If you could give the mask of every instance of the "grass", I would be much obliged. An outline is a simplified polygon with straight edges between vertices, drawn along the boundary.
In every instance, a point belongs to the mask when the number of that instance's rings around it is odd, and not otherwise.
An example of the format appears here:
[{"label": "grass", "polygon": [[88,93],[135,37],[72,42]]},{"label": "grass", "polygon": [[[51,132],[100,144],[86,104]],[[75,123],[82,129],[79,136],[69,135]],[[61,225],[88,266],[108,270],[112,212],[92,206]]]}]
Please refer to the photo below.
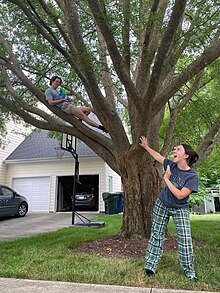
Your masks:
[{"label": "grass", "polygon": [[[144,266],[144,259],[114,259],[106,258],[93,254],[73,253],[72,248],[84,242],[91,241],[100,237],[117,234],[120,229],[122,219],[120,215],[107,215],[95,217],[100,221],[104,220],[106,224],[104,228],[100,229],[96,229],[85,227],[70,227],[59,230],[55,232],[45,233],[34,237],[9,241],[0,242],[0,277],[48,280],[119,285],[147,287],[170,288],[176,289],[195,290],[220,291],[220,284],[219,280],[220,272],[220,215],[191,215],[191,222],[193,238],[204,241],[204,246],[194,248],[196,270],[200,281],[192,283],[185,278],[180,269],[177,252],[164,253],[164,254],[158,266],[158,273],[153,277],[148,277],[144,275],[143,264]],[[170,220],[168,229],[171,234],[175,236],[175,228],[173,222]]]}]

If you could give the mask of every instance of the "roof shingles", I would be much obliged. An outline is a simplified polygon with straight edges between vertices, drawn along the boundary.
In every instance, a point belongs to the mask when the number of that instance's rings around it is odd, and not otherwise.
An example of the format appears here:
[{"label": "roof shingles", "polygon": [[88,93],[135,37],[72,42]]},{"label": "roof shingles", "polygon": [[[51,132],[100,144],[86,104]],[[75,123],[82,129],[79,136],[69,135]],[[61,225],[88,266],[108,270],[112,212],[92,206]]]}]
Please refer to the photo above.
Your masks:
[{"label": "roof shingles", "polygon": [[[55,148],[60,146],[56,138],[52,138],[48,136],[48,130],[35,130],[9,155],[6,159],[6,161],[19,160],[24,160],[43,159],[56,158],[57,154]],[[81,141],[77,141],[77,152],[80,157],[95,157],[97,156],[93,150],[89,148],[86,144]],[[63,157],[72,157],[69,151],[65,151]]]}]

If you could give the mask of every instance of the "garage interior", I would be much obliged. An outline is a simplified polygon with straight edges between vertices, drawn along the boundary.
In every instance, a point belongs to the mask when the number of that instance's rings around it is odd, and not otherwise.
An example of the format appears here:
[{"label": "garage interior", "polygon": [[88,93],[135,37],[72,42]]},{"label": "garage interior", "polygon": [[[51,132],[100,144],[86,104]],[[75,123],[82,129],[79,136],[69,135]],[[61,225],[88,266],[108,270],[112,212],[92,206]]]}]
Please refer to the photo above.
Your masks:
[{"label": "garage interior", "polygon": [[[57,212],[63,212],[68,211],[66,212],[72,211],[72,202],[73,188],[74,176],[62,176],[58,177],[58,182],[57,203]],[[93,194],[95,198],[95,205],[93,208],[83,207],[77,207],[76,210],[79,211],[98,211],[99,203],[99,175],[79,175],[79,180],[80,184],[76,184],[76,193],[86,192],[93,193]]]}]

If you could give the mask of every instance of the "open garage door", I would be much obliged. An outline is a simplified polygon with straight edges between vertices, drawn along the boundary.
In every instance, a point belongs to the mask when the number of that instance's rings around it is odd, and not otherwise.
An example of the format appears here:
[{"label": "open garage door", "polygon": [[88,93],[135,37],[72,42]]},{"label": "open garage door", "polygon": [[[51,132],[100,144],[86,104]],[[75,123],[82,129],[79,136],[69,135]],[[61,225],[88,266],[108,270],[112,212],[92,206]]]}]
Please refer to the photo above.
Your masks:
[{"label": "open garage door", "polygon": [[[99,175],[79,175],[79,180],[81,184],[77,184],[76,191],[76,193],[81,193],[85,192],[92,193],[94,196],[94,206],[90,207],[86,206],[78,206],[77,205],[76,210],[81,211],[98,211],[99,203]],[[57,211],[60,212],[67,211],[71,211],[72,209],[73,184],[74,176],[61,176],[63,177],[58,177],[58,184],[57,205]]]},{"label": "open garage door", "polygon": [[50,192],[50,178],[48,177],[33,177],[31,178],[14,178],[12,184],[13,189],[19,193],[19,194],[23,195],[27,198],[29,206],[29,211],[45,211],[49,212]]}]

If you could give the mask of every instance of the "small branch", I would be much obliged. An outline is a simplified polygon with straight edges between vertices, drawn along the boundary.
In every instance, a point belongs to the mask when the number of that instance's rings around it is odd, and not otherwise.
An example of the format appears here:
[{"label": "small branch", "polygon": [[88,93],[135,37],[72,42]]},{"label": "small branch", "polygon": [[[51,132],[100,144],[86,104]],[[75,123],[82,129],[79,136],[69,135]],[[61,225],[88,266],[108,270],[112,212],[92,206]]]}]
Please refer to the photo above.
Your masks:
[{"label": "small branch", "polygon": [[123,15],[123,20],[122,33],[122,37],[123,43],[122,41],[123,51],[123,58],[124,58],[128,73],[130,74],[130,57],[131,59],[130,50],[130,21],[131,13],[130,8],[131,10],[131,5],[130,0],[124,0],[122,1]]}]

